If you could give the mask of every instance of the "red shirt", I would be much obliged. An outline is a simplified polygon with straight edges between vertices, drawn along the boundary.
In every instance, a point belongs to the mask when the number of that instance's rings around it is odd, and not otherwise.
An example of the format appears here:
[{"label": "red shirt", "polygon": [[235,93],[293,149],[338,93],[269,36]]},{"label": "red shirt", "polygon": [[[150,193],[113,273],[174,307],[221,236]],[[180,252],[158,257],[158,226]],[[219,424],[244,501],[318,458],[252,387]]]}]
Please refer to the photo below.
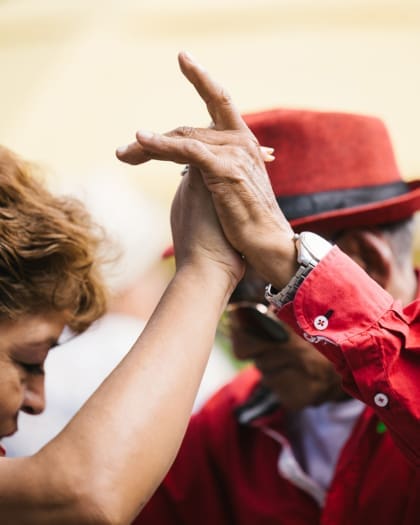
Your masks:
[{"label": "red shirt", "polygon": [[[215,395],[191,421],[179,454],[164,482],[137,520],[136,524],[265,525],[355,525],[413,525],[419,523],[420,511],[420,306],[420,299],[404,308],[379,286],[356,264],[335,247],[308,276],[297,292],[295,299],[279,312],[279,316],[290,324],[333,362],[342,377],[345,390],[368,405],[356,424],[339,457],[324,507],[320,508],[313,498],[280,475],[277,466],[281,444],[268,435],[264,427],[285,434],[284,413],[278,408],[267,408],[271,415],[257,418],[247,425],[239,424],[236,410],[249,399],[259,382],[259,374],[252,368],[242,373],[232,382]],[[384,431],[383,421],[388,429]]]},{"label": "red shirt", "polygon": [[368,407],[361,415],[340,454],[324,507],[320,508],[312,497],[280,475],[277,466],[281,445],[263,430],[267,427],[284,434],[284,413],[278,408],[268,416],[257,418],[250,424],[240,424],[235,410],[246,402],[259,383],[259,373],[252,367],[237,376],[233,381],[221,390],[192,418],[182,446],[175,462],[165,480],[135,522],[139,525],[311,525],[417,525],[420,514],[420,471],[411,466],[396,446],[389,432],[384,430],[375,412]]},{"label": "red shirt", "polygon": [[293,301],[285,306],[278,315],[308,340],[333,363],[343,379],[343,388],[352,396],[361,400],[373,409],[390,430],[396,444],[413,465],[420,467],[420,298],[405,307],[377,284],[355,263],[335,246],[309,275],[299,288]]}]

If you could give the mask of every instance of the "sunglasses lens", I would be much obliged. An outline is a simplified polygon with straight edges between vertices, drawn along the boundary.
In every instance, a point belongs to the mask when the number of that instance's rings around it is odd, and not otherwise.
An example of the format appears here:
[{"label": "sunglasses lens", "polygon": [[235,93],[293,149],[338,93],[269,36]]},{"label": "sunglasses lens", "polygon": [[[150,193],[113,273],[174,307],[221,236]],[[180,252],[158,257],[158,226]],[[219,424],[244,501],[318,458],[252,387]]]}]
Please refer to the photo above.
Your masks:
[{"label": "sunglasses lens", "polygon": [[262,313],[254,308],[245,306],[236,309],[236,310],[229,312],[228,316],[230,323],[251,335],[259,338],[271,341],[285,342],[288,338],[288,334],[280,322]]}]

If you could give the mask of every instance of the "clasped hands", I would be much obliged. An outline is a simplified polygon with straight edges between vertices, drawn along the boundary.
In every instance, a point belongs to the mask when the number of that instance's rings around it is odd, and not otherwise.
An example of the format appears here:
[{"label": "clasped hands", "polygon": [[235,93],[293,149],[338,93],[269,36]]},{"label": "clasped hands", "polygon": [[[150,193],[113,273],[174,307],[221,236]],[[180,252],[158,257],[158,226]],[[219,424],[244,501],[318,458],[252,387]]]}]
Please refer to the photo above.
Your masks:
[{"label": "clasped hands", "polygon": [[211,128],[180,127],[163,134],[138,131],[135,142],[117,150],[117,156],[121,161],[131,164],[142,164],[152,159],[170,161],[188,165],[189,169],[180,184],[172,206],[171,221],[176,258],[184,260],[198,254],[213,258],[227,267],[237,281],[241,278],[243,271],[243,259],[265,279],[280,288],[286,284],[296,270],[296,258],[292,229],[280,209],[274,196],[264,163],[273,160],[271,145],[260,145],[244,121],[227,92],[211,78],[207,71],[187,53],[181,52],[178,56],[180,69],[186,78],[191,82],[206,105],[213,124]]}]

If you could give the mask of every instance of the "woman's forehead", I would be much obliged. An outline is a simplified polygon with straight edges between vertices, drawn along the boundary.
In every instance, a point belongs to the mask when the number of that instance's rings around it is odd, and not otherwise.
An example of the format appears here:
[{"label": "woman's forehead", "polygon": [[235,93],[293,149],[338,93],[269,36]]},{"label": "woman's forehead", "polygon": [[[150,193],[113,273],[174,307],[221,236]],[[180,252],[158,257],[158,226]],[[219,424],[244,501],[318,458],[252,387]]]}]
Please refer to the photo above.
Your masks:
[{"label": "woman's forehead", "polygon": [[56,345],[65,325],[65,314],[53,313],[52,314],[34,315],[29,315],[17,320],[11,320],[0,322],[0,338],[3,343],[7,343],[10,347],[20,351],[26,350],[36,352],[42,352]]}]

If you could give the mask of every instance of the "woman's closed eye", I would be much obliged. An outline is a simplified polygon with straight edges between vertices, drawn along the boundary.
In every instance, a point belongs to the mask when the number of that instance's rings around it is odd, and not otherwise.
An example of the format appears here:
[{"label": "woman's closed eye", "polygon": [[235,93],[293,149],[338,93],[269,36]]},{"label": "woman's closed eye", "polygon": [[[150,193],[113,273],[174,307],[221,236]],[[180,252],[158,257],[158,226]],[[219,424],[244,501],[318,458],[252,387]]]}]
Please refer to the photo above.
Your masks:
[{"label": "woman's closed eye", "polygon": [[34,375],[44,375],[44,367],[43,363],[39,364],[28,363],[20,362],[19,365],[28,373]]}]

